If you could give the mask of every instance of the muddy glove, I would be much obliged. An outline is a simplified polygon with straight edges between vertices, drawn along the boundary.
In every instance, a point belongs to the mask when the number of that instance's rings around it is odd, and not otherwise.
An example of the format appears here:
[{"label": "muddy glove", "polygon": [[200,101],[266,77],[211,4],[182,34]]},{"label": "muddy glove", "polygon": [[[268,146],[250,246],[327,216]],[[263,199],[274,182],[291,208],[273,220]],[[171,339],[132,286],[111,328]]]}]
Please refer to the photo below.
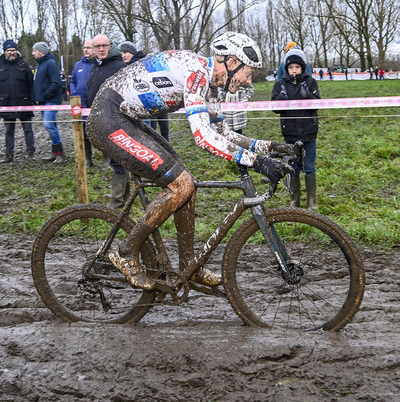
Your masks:
[{"label": "muddy glove", "polygon": [[274,183],[278,183],[285,175],[289,173],[293,175],[295,173],[292,167],[289,166],[271,158],[259,156],[258,154],[253,164],[254,171],[263,175],[267,177],[270,181]]},{"label": "muddy glove", "polygon": [[285,86],[282,83],[281,87],[281,91],[277,98],[274,100],[287,100],[289,99],[287,94]]},{"label": "muddy glove", "polygon": [[296,155],[294,151],[294,145],[290,144],[276,143],[278,142],[271,141],[270,145],[269,146],[269,153],[273,154],[273,157],[282,157],[286,155],[288,155],[294,158],[296,157]]},{"label": "muddy glove", "polygon": [[305,99],[311,98],[311,94],[307,85],[306,82],[302,81],[300,85],[300,96]]}]

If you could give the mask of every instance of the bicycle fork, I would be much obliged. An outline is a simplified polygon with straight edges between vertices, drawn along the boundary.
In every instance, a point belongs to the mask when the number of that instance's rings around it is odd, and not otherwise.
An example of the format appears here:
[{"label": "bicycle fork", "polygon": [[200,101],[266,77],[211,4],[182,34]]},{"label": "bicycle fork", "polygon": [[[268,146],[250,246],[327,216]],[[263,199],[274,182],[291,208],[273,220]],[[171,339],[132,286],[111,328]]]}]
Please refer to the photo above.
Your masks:
[{"label": "bicycle fork", "polygon": [[295,280],[288,267],[286,262],[290,260],[290,257],[286,250],[286,249],[279,236],[274,225],[272,225],[266,220],[262,205],[256,205],[251,208],[253,215],[256,220],[261,231],[266,241],[270,247],[273,253],[280,268],[283,278],[288,282],[294,282]]}]

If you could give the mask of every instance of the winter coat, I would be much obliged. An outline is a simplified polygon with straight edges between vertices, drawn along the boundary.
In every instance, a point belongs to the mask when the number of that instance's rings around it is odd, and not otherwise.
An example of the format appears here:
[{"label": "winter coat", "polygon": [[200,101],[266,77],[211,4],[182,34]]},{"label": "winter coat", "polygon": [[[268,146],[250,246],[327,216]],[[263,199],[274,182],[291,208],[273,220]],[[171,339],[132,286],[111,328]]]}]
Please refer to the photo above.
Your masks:
[{"label": "winter coat", "polygon": [[70,82],[70,96],[81,96],[81,104],[82,108],[86,108],[86,101],[88,89],[87,84],[88,79],[93,65],[87,57],[84,56],[76,63],[72,72]]},{"label": "winter coat", "polygon": [[[32,70],[28,63],[18,54],[17,58],[13,61],[7,60],[4,53],[0,57],[0,106],[32,106],[33,102],[33,75]],[[7,119],[26,119],[34,117],[34,113],[30,111],[31,112],[6,112],[0,113],[0,117]]]},{"label": "winter coat", "polygon": [[142,59],[147,56],[146,55],[143,51],[139,50],[140,51],[137,51],[131,60],[129,64],[129,65],[132,64],[137,61]]},{"label": "winter coat", "polygon": [[122,68],[127,66],[122,59],[121,53],[118,48],[114,43],[110,49],[110,50],[106,59],[100,61],[95,58],[91,60],[94,64],[90,72],[89,78],[87,82],[88,89],[86,103],[86,107],[90,108],[97,93],[100,87],[107,79],[113,75]]},{"label": "winter coat", "polygon": [[48,103],[57,104],[62,104],[62,86],[59,68],[54,57],[51,53],[47,53],[42,57],[37,60],[37,66],[34,75],[34,99],[36,104],[43,105]]},{"label": "winter coat", "polygon": [[[300,110],[278,110],[274,112],[281,114],[280,121],[282,134],[286,142],[293,142],[300,140],[303,142],[308,142],[316,139],[318,130],[318,115],[316,109],[302,109]],[[320,99],[317,81],[306,72],[292,77],[286,71],[281,80],[276,81],[272,91],[271,100],[273,101],[277,99],[281,91],[281,86],[284,84],[289,100],[294,100],[305,99],[300,95],[301,83],[305,81],[310,93],[309,99]]]}]

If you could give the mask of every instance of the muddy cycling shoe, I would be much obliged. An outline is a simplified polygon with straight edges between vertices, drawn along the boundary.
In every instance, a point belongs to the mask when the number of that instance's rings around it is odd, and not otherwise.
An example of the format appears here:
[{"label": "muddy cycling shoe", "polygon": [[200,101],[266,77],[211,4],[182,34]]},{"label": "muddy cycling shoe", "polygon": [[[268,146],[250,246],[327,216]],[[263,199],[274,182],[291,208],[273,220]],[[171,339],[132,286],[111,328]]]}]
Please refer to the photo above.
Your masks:
[{"label": "muddy cycling shoe", "polygon": [[139,257],[137,255],[133,256],[122,257],[119,250],[118,245],[109,252],[108,256],[113,265],[119,269],[125,276],[128,281],[135,287],[140,288],[146,290],[150,290],[154,289],[155,285],[154,280],[148,277],[145,273],[139,261]]},{"label": "muddy cycling shoe", "polygon": [[222,283],[222,279],[221,275],[216,274],[212,273],[209,269],[201,268],[192,276],[191,280],[194,282],[207,286],[217,286],[221,284]]}]

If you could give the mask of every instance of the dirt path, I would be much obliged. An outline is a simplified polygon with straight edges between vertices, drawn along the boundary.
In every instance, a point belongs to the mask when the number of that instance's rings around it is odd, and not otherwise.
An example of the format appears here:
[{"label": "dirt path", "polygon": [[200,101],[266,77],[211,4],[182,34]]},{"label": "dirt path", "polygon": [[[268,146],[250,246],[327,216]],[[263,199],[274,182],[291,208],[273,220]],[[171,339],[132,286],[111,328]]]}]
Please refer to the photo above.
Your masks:
[{"label": "dirt path", "polygon": [[32,281],[29,261],[32,238],[0,235],[0,401],[44,401],[110,401],[114,402],[181,401],[207,402],[218,401],[337,401],[400,401],[400,268],[400,251],[396,250],[387,255],[374,254],[372,250],[364,250],[363,255],[367,270],[367,286],[362,308],[351,323],[340,333],[302,333],[244,327],[226,300],[209,296],[200,296],[179,307],[158,307],[151,310],[139,324],[116,325],[74,324],[64,323],[54,318],[41,302]]}]

